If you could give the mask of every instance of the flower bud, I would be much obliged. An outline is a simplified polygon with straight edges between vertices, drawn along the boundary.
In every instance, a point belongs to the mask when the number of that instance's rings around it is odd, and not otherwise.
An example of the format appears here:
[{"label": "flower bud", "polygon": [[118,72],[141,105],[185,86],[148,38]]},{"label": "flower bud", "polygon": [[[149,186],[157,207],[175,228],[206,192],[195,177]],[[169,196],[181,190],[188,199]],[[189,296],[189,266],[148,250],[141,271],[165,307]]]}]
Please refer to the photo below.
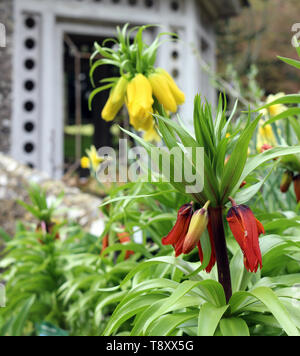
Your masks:
[{"label": "flower bud", "polygon": [[286,193],[288,190],[293,180],[293,172],[289,171],[287,171],[283,174],[280,186],[280,189],[282,193]]},{"label": "flower bud", "polygon": [[196,211],[193,215],[190,223],[189,228],[184,240],[182,252],[185,254],[187,254],[192,251],[200,240],[201,236],[207,227],[208,223],[208,213],[207,209],[210,202],[208,201],[203,208]]}]

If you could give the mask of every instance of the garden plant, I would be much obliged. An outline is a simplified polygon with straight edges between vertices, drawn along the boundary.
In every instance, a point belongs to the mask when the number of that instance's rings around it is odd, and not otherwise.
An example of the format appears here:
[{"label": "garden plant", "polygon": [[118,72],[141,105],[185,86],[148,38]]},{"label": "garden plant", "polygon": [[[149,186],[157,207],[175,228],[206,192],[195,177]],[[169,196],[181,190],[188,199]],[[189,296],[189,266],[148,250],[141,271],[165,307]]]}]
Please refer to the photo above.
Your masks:
[{"label": "garden plant", "polygon": [[[105,226],[100,236],[89,235],[78,225],[68,221],[58,222],[60,196],[57,202],[49,204],[44,191],[34,185],[29,188],[32,205],[19,202],[37,218],[37,223],[29,227],[20,223],[12,239],[3,232],[6,243],[0,263],[1,278],[6,284],[8,306],[0,311],[0,335],[39,335],[54,330],[57,334],[111,336],[209,336],[300,335],[300,219],[299,212],[300,192],[300,95],[273,94],[264,103],[260,97],[251,106],[240,109],[237,101],[229,110],[226,96],[221,92],[216,108],[199,93],[194,99],[193,128],[189,128],[177,113],[178,107],[185,103],[185,96],[169,73],[155,66],[157,50],[165,42],[163,35],[174,41],[175,33],[160,33],[150,46],[143,41],[143,34],[150,26],[132,27],[117,28],[117,39],[108,39],[102,44],[95,43],[95,52],[91,58],[90,78],[95,88],[90,97],[90,107],[100,91],[111,90],[101,115],[104,120],[112,122],[124,105],[129,115],[130,130],[121,127],[122,132],[151,157],[153,150],[158,149],[161,156],[155,161],[157,172],[150,166],[143,167],[148,177],[110,186],[100,208],[104,216]],[[100,172],[111,160],[92,147],[81,161],[82,168],[90,169],[91,176],[102,184]],[[119,76],[95,83],[93,79],[96,69],[108,63],[119,68]],[[185,174],[187,169],[204,186],[197,190]],[[286,63],[300,69],[300,61],[279,57]],[[162,162],[169,162],[168,177]],[[114,48],[106,47],[107,41],[114,41]]]}]

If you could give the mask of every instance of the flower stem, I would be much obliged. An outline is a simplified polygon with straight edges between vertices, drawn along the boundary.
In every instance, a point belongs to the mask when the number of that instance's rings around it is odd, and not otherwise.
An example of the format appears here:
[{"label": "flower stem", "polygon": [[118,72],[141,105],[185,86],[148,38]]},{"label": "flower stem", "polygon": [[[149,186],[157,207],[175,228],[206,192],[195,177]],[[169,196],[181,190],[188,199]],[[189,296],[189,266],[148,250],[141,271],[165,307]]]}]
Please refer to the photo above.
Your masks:
[{"label": "flower stem", "polygon": [[218,272],[218,280],[222,285],[224,289],[227,304],[232,294],[231,280],[229,262],[227,251],[224,228],[223,219],[223,211],[222,207],[213,208],[211,206],[209,209],[209,214],[214,240],[216,256]]}]

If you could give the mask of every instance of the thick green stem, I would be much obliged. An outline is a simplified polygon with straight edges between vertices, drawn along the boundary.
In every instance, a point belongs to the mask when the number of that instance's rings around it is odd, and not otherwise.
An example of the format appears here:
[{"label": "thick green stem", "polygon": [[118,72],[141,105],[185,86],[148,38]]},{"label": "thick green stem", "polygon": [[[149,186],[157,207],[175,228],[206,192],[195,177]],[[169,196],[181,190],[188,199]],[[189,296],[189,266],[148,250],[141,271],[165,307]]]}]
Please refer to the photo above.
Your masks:
[{"label": "thick green stem", "polygon": [[217,208],[209,208],[209,214],[214,240],[216,257],[217,263],[218,273],[218,277],[219,281],[223,286],[226,298],[227,303],[232,295],[231,280],[229,262],[227,251],[223,220],[223,210],[221,206]]}]

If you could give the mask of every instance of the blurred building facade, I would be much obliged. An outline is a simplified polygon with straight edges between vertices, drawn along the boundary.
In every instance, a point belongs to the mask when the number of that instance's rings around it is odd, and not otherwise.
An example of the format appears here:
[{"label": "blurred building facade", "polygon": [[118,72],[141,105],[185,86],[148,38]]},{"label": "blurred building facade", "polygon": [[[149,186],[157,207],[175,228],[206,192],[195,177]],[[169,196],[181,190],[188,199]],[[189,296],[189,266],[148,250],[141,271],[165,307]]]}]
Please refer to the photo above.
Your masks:
[{"label": "blurred building facade", "polygon": [[[196,93],[201,93],[208,101],[213,103],[217,97],[206,72],[202,70],[199,64],[198,55],[214,70],[216,65],[214,24],[218,19],[236,15],[248,1],[242,0],[0,0],[0,22],[6,27],[6,48],[0,48],[0,151],[8,153],[21,162],[45,171],[53,177],[60,177],[63,171],[64,159],[64,136],[65,116],[74,115],[70,106],[79,107],[80,117],[84,111],[85,99],[89,93],[85,83],[81,89],[80,103],[74,101],[71,96],[66,95],[68,78],[74,81],[81,75],[81,82],[88,82],[88,71],[84,64],[90,50],[89,46],[96,38],[114,37],[116,25],[121,25],[128,22],[132,25],[151,24],[160,24],[164,26],[158,30],[178,33],[180,40],[167,43],[159,49],[157,64],[166,69],[172,74],[181,88],[186,94],[187,102],[181,109],[180,114],[187,124],[191,124],[193,108],[193,99]],[[68,53],[72,56],[79,48],[81,72],[76,71],[76,64],[72,73],[68,69]],[[155,33],[150,31],[147,35],[150,42]],[[100,111],[95,114],[100,121]]]}]

